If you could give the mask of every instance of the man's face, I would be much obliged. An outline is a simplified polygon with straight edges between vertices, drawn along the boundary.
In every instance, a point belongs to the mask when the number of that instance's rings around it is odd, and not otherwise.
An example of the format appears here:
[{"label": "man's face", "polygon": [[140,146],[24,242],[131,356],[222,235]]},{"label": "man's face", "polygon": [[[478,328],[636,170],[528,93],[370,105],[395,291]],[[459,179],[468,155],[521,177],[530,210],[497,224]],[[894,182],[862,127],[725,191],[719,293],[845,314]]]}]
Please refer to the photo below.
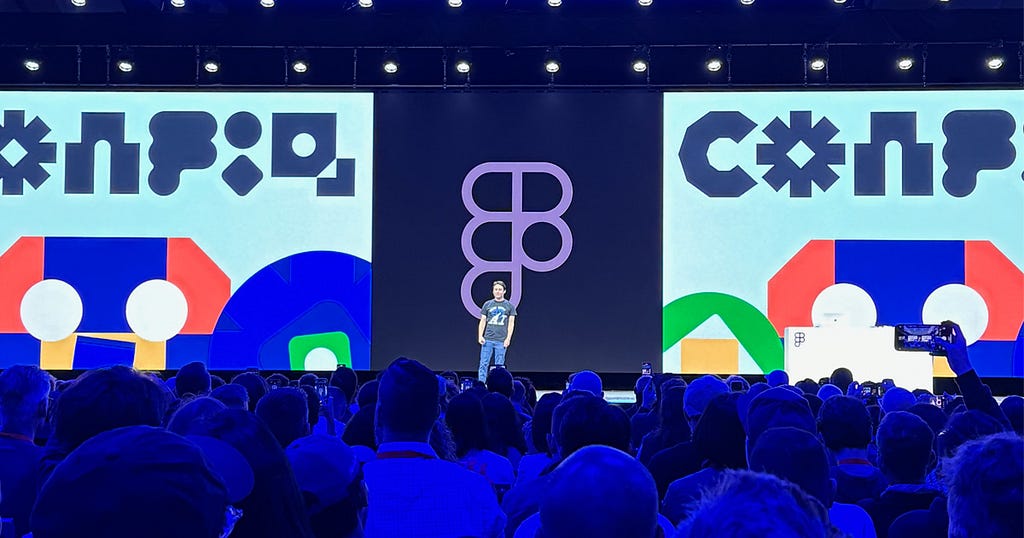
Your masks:
[{"label": "man's face", "polygon": [[492,290],[493,296],[495,300],[503,300],[505,293],[505,287],[499,284],[492,285]]}]

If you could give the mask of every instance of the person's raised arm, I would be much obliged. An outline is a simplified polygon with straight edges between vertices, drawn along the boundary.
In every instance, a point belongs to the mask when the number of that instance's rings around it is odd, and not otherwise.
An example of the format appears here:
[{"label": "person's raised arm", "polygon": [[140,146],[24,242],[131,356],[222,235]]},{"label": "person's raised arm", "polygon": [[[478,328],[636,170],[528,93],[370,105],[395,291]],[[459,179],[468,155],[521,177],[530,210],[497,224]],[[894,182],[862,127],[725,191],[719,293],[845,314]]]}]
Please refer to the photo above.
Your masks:
[{"label": "person's raised arm", "polygon": [[988,386],[983,383],[973,367],[968,354],[966,340],[960,327],[955,322],[945,321],[943,325],[950,327],[952,332],[952,342],[948,343],[941,339],[937,339],[937,346],[945,352],[948,365],[956,376],[956,382],[964,398],[964,404],[968,409],[982,411],[999,421],[1007,430],[1011,429],[1009,421],[994,399]]}]

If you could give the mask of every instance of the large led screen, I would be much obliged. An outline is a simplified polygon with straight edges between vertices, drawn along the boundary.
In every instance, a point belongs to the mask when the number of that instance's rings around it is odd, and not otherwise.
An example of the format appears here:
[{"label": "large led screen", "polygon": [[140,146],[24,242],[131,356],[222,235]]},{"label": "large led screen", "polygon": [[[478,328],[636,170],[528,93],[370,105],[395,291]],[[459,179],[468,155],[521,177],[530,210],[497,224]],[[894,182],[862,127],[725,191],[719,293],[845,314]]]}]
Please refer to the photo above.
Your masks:
[{"label": "large led screen", "polygon": [[338,363],[369,369],[371,268],[373,96],[367,93],[2,92],[0,96],[0,365],[35,362],[47,369],[77,369],[122,363],[145,369],[174,369],[192,361],[203,361],[217,369],[333,369]]},{"label": "large led screen", "polygon": [[[678,372],[760,373],[783,367],[785,329],[834,330],[828,338],[869,327],[954,320],[962,325],[975,366],[982,376],[1022,376],[1021,344],[1024,309],[1024,93],[1017,91],[824,92],[670,93],[664,96],[663,369]],[[951,375],[943,359],[934,361],[934,375]],[[861,348],[854,339],[843,352],[855,353]]]}]

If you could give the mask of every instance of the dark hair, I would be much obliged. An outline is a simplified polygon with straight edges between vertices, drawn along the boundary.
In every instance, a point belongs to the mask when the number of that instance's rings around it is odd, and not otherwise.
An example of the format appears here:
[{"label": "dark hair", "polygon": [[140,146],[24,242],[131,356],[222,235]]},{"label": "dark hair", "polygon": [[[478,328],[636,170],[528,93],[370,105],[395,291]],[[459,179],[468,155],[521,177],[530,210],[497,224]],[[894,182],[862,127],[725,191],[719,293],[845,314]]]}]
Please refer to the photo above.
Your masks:
[{"label": "dark hair", "polygon": [[137,425],[160,426],[169,404],[167,393],[150,378],[127,366],[114,366],[87,371],[61,393],[57,400],[52,418],[54,426],[53,438],[63,450],[70,451],[97,434],[120,427]]},{"label": "dark hair", "polygon": [[417,361],[402,357],[397,359],[390,364],[381,380],[378,392],[376,427],[382,433],[389,432],[403,436],[428,437],[439,415],[440,386],[435,374]]},{"label": "dark hair", "polygon": [[360,387],[356,399],[357,404],[360,408],[367,407],[371,407],[376,404],[378,397],[379,381],[375,380],[371,380]]},{"label": "dark hair", "polygon": [[513,377],[509,371],[502,367],[496,367],[489,372],[486,381],[486,385],[489,392],[497,393],[503,395],[507,398],[511,399],[514,391],[514,384]]},{"label": "dark hair", "polygon": [[491,450],[503,456],[507,456],[509,449],[514,448],[524,455],[527,451],[518,414],[508,398],[500,394],[491,393],[483,397],[482,402],[490,434],[490,440]]},{"label": "dark hair", "polygon": [[941,409],[929,403],[917,403],[905,410],[919,417],[926,422],[935,435],[938,435],[945,427],[949,419]]},{"label": "dark hair", "polygon": [[210,396],[224,403],[227,407],[248,410],[248,394],[244,386],[232,383],[221,386],[211,391]]},{"label": "dark hair", "polygon": [[812,433],[793,427],[771,428],[759,436],[756,445],[751,448],[749,465],[752,471],[767,472],[793,483],[827,507],[831,506],[833,494],[828,457],[824,446]]},{"label": "dark hair", "polygon": [[818,414],[817,427],[826,447],[834,451],[845,449],[866,449],[872,438],[872,423],[870,415],[865,405],[859,399],[848,396],[834,396],[823,402]]},{"label": "dark hair", "polygon": [[515,379],[513,381],[513,389],[512,394],[510,398],[513,402],[518,402],[525,403],[526,392],[526,388],[522,381]]},{"label": "dark hair", "polygon": [[746,434],[738,415],[738,402],[742,393],[731,392],[716,395],[710,401],[694,428],[693,437],[694,446],[702,459],[713,467],[720,468],[746,469]]},{"label": "dark hair", "polygon": [[815,394],[815,396],[820,388],[818,383],[808,378],[795,383],[795,387],[799,389],[806,394]]},{"label": "dark hair", "polygon": [[501,285],[503,289],[507,291],[507,286],[504,281],[500,280],[495,280],[492,284],[492,288],[496,285]]},{"label": "dark hair", "polygon": [[[232,538],[260,538],[273,536],[307,538],[314,538],[301,494],[284,451],[264,422],[247,411],[229,409],[220,413],[207,422],[207,430],[201,433],[226,442],[242,454],[252,469],[255,480],[253,490],[238,506],[244,513],[231,534]],[[277,393],[299,397],[291,390],[281,389],[272,392],[268,397]]]},{"label": "dark hair", "polygon": [[259,401],[269,390],[266,380],[256,373],[252,372],[246,372],[235,376],[232,380],[232,384],[236,384],[245,387],[248,395],[248,411],[254,411]]},{"label": "dark hair", "polygon": [[211,391],[226,384],[225,380],[219,376],[214,374],[210,374],[211,386]]},{"label": "dark hair", "polygon": [[645,436],[639,451],[638,458],[643,464],[647,465],[656,452],[690,440],[692,431],[684,407],[684,396],[687,389],[670,381],[664,383],[663,396],[658,402],[658,415],[659,423],[656,429]]},{"label": "dark hair", "polygon": [[822,399],[817,396],[813,394],[808,394],[806,393],[802,395],[807,402],[811,410],[813,416],[817,417],[823,403]]},{"label": "dark hair", "polygon": [[880,424],[877,437],[879,466],[891,483],[919,484],[923,482],[928,467],[931,462],[932,448],[934,436],[927,424],[920,418],[903,410],[885,414]]},{"label": "dark hair", "polygon": [[299,389],[303,392],[306,398],[307,408],[308,413],[307,420],[311,428],[319,422],[320,404],[319,395],[314,387],[309,385],[300,385]]},{"label": "dark hair", "polygon": [[455,454],[456,458],[462,458],[474,450],[484,450],[488,448],[488,427],[481,401],[473,393],[463,393],[456,396],[449,402],[445,420],[455,444]]},{"label": "dark hair", "polygon": [[554,392],[543,395],[535,407],[531,427],[531,439],[535,448],[540,452],[550,454],[550,448],[548,445],[547,436],[551,433],[552,415],[555,408],[561,402],[562,398],[559,393]]},{"label": "dark hair", "polygon": [[849,369],[841,367],[834,370],[829,378],[831,383],[837,387],[845,394],[847,393],[849,385],[854,381],[852,373]]},{"label": "dark hair", "polygon": [[1006,416],[1013,430],[1019,435],[1024,435],[1024,397],[1017,395],[1012,395],[1007,397],[998,405]]},{"label": "dark hair", "polygon": [[313,373],[306,373],[299,377],[299,386],[306,386],[315,387],[318,376]]},{"label": "dark hair", "polygon": [[196,361],[185,365],[178,372],[175,377],[175,392],[179,398],[187,394],[190,394],[198,396],[208,394],[211,389],[211,376],[204,363]]},{"label": "dark hair", "polygon": [[227,408],[221,401],[211,397],[199,397],[185,403],[174,412],[167,425],[166,430],[184,436],[191,435],[206,428],[205,422],[209,420]]},{"label": "dark hair", "polygon": [[957,414],[950,418],[948,423],[938,435],[936,441],[939,458],[950,458],[955,455],[960,446],[969,441],[1004,431],[1003,425],[993,417],[976,409]]},{"label": "dark hair", "polygon": [[268,384],[272,384],[276,381],[280,387],[290,386],[290,381],[288,377],[283,374],[279,373],[274,373],[267,378]]},{"label": "dark hair", "polygon": [[309,429],[308,418],[308,406],[305,393],[301,390],[290,387],[285,387],[270,391],[258,404],[255,413],[266,425],[277,440],[282,448],[286,447],[295,440],[308,434]]},{"label": "dark hair", "polygon": [[536,407],[538,400],[537,391],[533,383],[528,377],[515,377],[514,379],[522,382],[525,388],[525,402],[529,407],[531,411]]},{"label": "dark hair", "polygon": [[358,378],[355,372],[349,367],[342,365],[337,368],[332,374],[329,381],[329,385],[339,387],[345,394],[348,401],[353,401],[358,387]]},{"label": "dark hair", "polygon": [[612,406],[603,399],[586,392],[563,400],[554,410],[552,430],[560,451],[560,456],[563,460],[582,447],[593,445],[603,445],[612,447],[629,453],[631,439],[629,418],[621,408]]},{"label": "dark hair", "polygon": [[375,450],[378,446],[375,431],[375,419],[376,417],[375,408],[371,406],[361,407],[349,420],[342,434],[342,440],[347,444],[351,446],[365,446]]}]

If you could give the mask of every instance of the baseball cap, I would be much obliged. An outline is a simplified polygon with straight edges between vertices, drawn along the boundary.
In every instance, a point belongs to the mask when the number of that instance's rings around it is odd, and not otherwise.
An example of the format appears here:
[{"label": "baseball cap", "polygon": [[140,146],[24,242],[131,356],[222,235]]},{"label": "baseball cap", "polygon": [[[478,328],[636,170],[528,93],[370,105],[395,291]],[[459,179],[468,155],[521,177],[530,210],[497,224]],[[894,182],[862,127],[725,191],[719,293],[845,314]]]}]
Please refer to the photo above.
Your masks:
[{"label": "baseball cap", "polygon": [[347,498],[349,486],[358,473],[359,464],[352,448],[336,437],[324,435],[312,435],[297,439],[287,447],[286,452],[300,490],[315,497],[316,501],[310,508],[311,513],[316,513]]}]

